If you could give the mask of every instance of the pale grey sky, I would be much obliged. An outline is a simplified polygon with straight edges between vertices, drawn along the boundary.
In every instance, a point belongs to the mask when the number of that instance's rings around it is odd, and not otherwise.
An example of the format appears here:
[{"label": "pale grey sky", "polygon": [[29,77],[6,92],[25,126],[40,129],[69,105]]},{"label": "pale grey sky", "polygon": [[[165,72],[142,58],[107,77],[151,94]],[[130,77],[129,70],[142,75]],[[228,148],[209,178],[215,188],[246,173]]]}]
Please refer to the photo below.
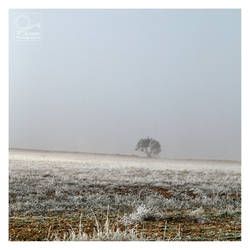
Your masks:
[{"label": "pale grey sky", "polygon": [[[177,158],[241,160],[241,43],[240,10],[103,10],[70,10],[10,10],[10,76],[9,99],[9,147],[35,149],[134,154],[136,142],[142,137],[150,136],[160,141],[162,148],[161,157]],[[23,37],[17,37],[17,31],[31,24],[41,24],[27,31],[35,32],[36,41],[22,41],[30,33],[22,33]]]}]

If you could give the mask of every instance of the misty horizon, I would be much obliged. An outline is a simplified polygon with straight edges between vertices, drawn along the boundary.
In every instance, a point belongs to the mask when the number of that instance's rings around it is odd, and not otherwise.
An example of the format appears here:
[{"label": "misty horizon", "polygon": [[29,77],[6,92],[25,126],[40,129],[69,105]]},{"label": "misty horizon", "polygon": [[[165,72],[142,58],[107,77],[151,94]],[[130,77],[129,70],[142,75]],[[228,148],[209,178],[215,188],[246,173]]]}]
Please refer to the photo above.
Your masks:
[{"label": "misty horizon", "polygon": [[[139,139],[149,136],[159,141],[162,149],[160,157],[174,159],[241,160],[241,11],[236,9],[192,10],[116,10],[12,10],[10,12],[9,52],[10,58],[9,71],[9,148],[113,154],[143,155],[135,151],[136,144]],[[20,15],[27,16],[29,20],[39,23],[38,31],[39,37],[36,41],[20,40],[16,35],[16,22]]]}]

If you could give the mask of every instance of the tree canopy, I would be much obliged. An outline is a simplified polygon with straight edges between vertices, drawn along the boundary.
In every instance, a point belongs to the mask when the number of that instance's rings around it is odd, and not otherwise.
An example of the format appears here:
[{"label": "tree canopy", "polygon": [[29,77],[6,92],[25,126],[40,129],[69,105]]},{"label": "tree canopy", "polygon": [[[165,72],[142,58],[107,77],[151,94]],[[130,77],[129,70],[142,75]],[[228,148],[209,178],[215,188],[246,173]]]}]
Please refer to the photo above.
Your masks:
[{"label": "tree canopy", "polygon": [[138,141],[135,150],[138,151],[138,150],[146,154],[147,157],[151,158],[151,157],[159,155],[159,154],[161,151],[161,147],[160,143],[156,140],[152,138],[146,137],[148,138],[143,138]]}]

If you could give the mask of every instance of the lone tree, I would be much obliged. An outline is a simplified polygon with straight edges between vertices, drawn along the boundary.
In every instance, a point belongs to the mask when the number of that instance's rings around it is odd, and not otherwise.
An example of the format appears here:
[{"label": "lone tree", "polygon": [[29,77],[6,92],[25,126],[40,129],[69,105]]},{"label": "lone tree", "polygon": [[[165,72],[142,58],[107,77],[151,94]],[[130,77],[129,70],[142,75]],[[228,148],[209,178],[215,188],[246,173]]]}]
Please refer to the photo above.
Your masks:
[{"label": "lone tree", "polygon": [[158,156],[161,151],[161,146],[159,142],[157,140],[147,137],[148,138],[143,138],[138,141],[135,151],[139,150],[147,155],[147,157],[151,158],[153,156]]}]

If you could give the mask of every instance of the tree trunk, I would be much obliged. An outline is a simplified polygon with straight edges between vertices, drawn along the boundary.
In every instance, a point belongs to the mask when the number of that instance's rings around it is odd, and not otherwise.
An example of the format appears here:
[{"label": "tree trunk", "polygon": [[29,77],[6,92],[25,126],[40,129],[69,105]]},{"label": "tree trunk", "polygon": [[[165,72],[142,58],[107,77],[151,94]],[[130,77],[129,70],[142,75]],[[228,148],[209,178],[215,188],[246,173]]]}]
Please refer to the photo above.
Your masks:
[{"label": "tree trunk", "polygon": [[151,158],[152,156],[151,152],[147,149],[149,148],[146,148],[146,151],[145,151],[148,158]]}]

